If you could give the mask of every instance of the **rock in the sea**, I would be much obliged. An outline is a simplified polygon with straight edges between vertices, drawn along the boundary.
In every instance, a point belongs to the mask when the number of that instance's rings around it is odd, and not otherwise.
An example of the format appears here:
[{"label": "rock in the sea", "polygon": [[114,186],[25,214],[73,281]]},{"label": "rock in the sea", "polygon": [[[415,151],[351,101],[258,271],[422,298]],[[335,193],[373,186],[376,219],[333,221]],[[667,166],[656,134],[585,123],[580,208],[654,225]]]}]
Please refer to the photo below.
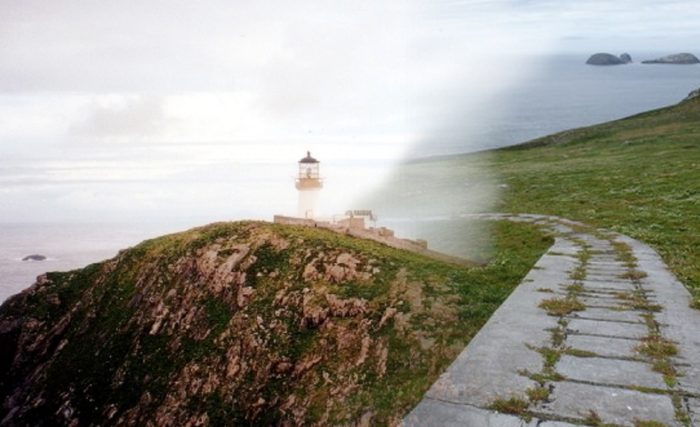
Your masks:
[{"label": "rock in the sea", "polygon": [[[596,53],[589,58],[586,62],[586,64],[591,65],[620,65],[625,64],[631,62],[631,57],[627,54],[623,54],[623,56],[619,57],[609,53]],[[625,59],[622,57],[626,55]]]},{"label": "rock in the sea", "polygon": [[42,261],[46,260],[46,256],[45,256],[38,254],[30,254],[32,255],[28,255],[23,258],[22,257],[22,261]]},{"label": "rock in the sea", "polygon": [[647,60],[641,62],[644,64],[696,64],[700,63],[700,61],[695,55],[688,53],[679,53],[675,54],[666,56],[652,60]]},{"label": "rock in the sea", "polygon": [[625,63],[629,63],[633,62],[630,54],[628,53],[622,53],[619,58]]}]

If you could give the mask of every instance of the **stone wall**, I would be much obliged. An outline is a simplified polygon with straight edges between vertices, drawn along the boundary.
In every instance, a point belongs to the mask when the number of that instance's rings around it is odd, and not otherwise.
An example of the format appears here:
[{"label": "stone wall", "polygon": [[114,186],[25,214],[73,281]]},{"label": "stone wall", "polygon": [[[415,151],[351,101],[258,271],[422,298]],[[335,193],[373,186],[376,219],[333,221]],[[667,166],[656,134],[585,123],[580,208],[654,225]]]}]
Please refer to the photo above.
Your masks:
[{"label": "stone wall", "polygon": [[391,247],[421,254],[440,261],[460,265],[474,265],[470,261],[428,249],[427,241],[420,239],[414,240],[399,238],[395,237],[393,230],[384,227],[367,229],[363,228],[350,227],[348,223],[339,222],[335,223],[324,221],[275,215],[274,222],[280,224],[293,225],[323,228],[355,237],[366,239],[373,240]]}]

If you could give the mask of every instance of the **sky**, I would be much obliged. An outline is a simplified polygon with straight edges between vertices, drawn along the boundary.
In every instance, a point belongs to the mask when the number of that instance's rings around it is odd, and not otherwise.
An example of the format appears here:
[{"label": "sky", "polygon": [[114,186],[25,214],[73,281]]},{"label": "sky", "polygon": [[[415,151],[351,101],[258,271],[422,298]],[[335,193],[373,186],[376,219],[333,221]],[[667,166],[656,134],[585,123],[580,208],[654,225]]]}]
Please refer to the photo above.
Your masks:
[{"label": "sky", "polygon": [[[297,160],[310,149],[330,174],[327,183],[328,211],[336,212],[383,180],[396,163],[426,141],[435,130],[460,135],[459,118],[484,107],[492,95],[510,89],[538,71],[534,57],[556,53],[590,53],[594,51],[691,50],[700,33],[700,10],[693,1],[591,0],[352,1],[85,1],[0,1],[0,223],[31,221],[205,221],[211,219],[266,216],[273,212],[294,212],[295,199],[292,182]],[[480,148],[465,141],[463,152]]]}]

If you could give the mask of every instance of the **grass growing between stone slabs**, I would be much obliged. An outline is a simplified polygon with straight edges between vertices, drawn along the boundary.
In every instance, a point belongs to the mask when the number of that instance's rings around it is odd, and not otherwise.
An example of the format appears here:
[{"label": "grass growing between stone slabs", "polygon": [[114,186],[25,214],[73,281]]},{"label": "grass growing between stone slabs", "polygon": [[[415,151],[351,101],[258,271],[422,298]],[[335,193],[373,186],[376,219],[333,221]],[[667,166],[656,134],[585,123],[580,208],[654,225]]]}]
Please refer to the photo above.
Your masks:
[{"label": "grass growing between stone slabs", "polygon": [[576,311],[583,311],[586,307],[578,298],[570,296],[560,298],[553,298],[544,300],[540,302],[539,307],[547,311],[547,314],[551,316],[559,317],[568,315]]},{"label": "grass growing between stone slabs", "polygon": [[637,427],[666,427],[668,426],[664,423],[657,421],[636,420],[634,426]]},{"label": "grass growing between stone slabs", "polygon": [[567,347],[563,351],[563,353],[572,356],[582,358],[596,357],[600,357],[600,355],[592,351],[585,350]]},{"label": "grass growing between stone slabs", "polygon": [[[535,373],[525,370],[519,372],[520,375],[526,376],[538,384],[526,390],[527,401],[517,396],[506,399],[496,399],[489,408],[502,412],[518,415],[527,420],[534,416],[529,406],[548,401],[551,391],[549,383],[565,380],[563,376],[556,371],[555,367],[562,354],[577,354],[582,351],[569,348],[565,346],[567,326],[569,322],[563,317],[579,309],[583,311],[586,307],[575,298],[583,288],[575,284],[568,287],[568,296],[564,298],[559,298],[544,300],[539,307],[546,310],[549,315],[561,317],[557,323],[557,327],[550,330],[550,346],[537,347],[526,344],[530,350],[536,351],[541,355],[543,363],[542,371]],[[585,357],[591,357],[596,355],[586,353]]]},{"label": "grass growing between stone slabs", "polygon": [[623,262],[628,269],[633,269],[637,267],[637,261],[633,254],[631,247],[627,244],[613,239],[610,239],[611,244],[617,255],[616,258],[618,261]]},{"label": "grass growing between stone slabs", "polygon": [[539,385],[530,388],[526,390],[526,395],[527,393],[528,399],[532,402],[543,402],[548,400],[551,392],[549,388],[544,386]]},{"label": "grass growing between stone slabs", "polygon": [[[683,393],[676,388],[678,373],[672,358],[678,354],[678,349],[676,345],[663,337],[660,326],[655,317],[654,313],[663,309],[660,305],[651,303],[640,282],[641,278],[646,277],[646,273],[636,270],[637,261],[628,245],[612,240],[613,248],[618,252],[618,259],[625,262],[629,274],[625,278],[633,281],[636,288],[633,292],[621,292],[614,295],[619,299],[624,300],[623,307],[644,311],[641,315],[648,330],[648,336],[642,339],[640,344],[633,349],[647,360],[651,365],[652,370],[661,374],[668,389],[656,391],[656,393],[662,392],[670,395],[674,408],[676,420],[685,426],[690,426],[690,418],[683,402]],[[641,425],[654,426],[659,424],[655,421],[636,421],[634,426]]]},{"label": "grass growing between stone slabs", "polygon": [[620,275],[619,278],[623,279],[636,280],[634,281],[647,277],[647,273],[645,272],[634,269],[630,269],[630,270]]},{"label": "grass growing between stone slabs", "polygon": [[636,351],[646,356],[653,358],[660,358],[671,357],[677,355],[678,349],[676,345],[660,336],[656,335],[652,335],[643,339],[641,344],[636,347]]},{"label": "grass growing between stone slabs", "polygon": [[489,406],[489,408],[498,412],[512,414],[521,416],[525,417],[528,413],[527,410],[529,406],[529,402],[526,400],[516,396],[514,396],[507,399],[497,399],[492,402]]},{"label": "grass growing between stone slabs", "polygon": [[662,307],[661,305],[650,302],[642,292],[636,291],[630,292],[618,292],[614,294],[615,298],[622,300],[620,307],[624,309],[640,310],[650,312],[657,312],[661,311]]},{"label": "grass growing between stone slabs", "polygon": [[539,353],[542,358],[542,371],[535,373],[524,370],[518,374],[526,376],[538,384],[528,389],[526,393],[530,403],[527,407],[521,410],[520,414],[524,419],[533,416],[529,406],[548,401],[551,390],[550,383],[565,380],[563,376],[556,371],[556,365],[563,354],[573,355],[583,357],[595,357],[594,353],[570,348],[565,345],[569,320],[564,317],[576,311],[585,310],[585,305],[577,298],[584,288],[579,281],[586,277],[586,267],[591,255],[588,246],[583,242],[578,242],[581,249],[578,253],[579,265],[569,274],[574,283],[567,285],[562,285],[567,291],[567,297],[546,299],[539,304],[540,308],[546,311],[549,316],[558,316],[557,327],[550,330],[550,345],[542,347],[527,345],[530,349]]},{"label": "grass growing between stone slabs", "polygon": [[[423,178],[431,169],[436,175],[449,168],[455,176],[448,180],[439,180],[439,190],[448,193],[460,193],[471,170],[491,171],[484,180],[500,186],[501,202],[495,209],[500,212],[556,215],[625,234],[644,242],[656,249],[678,278],[689,288],[696,298],[700,298],[700,207],[700,188],[697,183],[700,172],[700,98],[674,106],[595,126],[567,131],[506,149],[483,153],[428,160],[405,166],[408,178],[412,168],[421,168]],[[700,301],[696,299],[693,306],[700,309]]]}]

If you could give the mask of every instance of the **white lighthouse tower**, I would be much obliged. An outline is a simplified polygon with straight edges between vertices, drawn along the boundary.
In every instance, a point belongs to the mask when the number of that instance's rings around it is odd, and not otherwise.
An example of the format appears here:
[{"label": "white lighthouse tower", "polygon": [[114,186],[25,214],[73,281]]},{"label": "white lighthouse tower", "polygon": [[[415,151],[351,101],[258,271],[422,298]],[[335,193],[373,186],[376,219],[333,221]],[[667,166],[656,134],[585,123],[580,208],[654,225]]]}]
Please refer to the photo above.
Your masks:
[{"label": "white lighthouse tower", "polygon": [[319,168],[320,162],[311,156],[307,150],[307,156],[301,159],[298,163],[299,167],[298,171],[298,175],[296,179],[296,187],[299,193],[298,204],[298,217],[312,219],[316,217],[317,213],[317,205],[320,191],[322,187],[322,180],[319,174]]}]

